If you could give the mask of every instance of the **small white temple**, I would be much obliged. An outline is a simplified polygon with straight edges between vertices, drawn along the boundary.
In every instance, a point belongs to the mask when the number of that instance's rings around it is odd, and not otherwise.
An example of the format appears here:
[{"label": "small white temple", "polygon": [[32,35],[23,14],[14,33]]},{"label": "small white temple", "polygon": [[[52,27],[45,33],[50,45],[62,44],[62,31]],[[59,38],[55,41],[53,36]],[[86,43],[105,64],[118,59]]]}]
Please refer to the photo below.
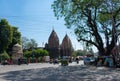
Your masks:
[{"label": "small white temple", "polygon": [[18,59],[23,57],[23,54],[22,45],[19,45],[18,43],[14,45],[12,49],[13,49],[12,54],[13,59],[13,63],[16,63],[14,64],[18,63]]}]

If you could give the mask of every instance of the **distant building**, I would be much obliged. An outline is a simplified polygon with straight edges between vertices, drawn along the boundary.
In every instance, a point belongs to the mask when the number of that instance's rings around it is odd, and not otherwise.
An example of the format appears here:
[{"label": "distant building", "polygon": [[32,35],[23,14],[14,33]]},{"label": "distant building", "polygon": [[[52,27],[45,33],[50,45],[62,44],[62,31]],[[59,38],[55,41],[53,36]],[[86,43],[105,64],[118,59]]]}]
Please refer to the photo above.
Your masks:
[{"label": "distant building", "polygon": [[67,33],[63,40],[61,46],[59,43],[59,39],[55,31],[53,29],[52,32],[49,37],[48,41],[49,42],[45,44],[45,49],[49,51],[50,58],[57,58],[65,56],[71,56],[72,54],[73,49],[71,41],[68,36]]}]

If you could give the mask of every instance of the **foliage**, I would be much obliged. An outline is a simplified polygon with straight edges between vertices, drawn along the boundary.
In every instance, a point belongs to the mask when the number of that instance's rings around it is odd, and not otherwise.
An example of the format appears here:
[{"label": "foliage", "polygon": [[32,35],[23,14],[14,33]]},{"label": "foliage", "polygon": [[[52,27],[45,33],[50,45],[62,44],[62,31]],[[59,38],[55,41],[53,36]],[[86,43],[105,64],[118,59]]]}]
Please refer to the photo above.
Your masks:
[{"label": "foliage", "polygon": [[21,41],[21,33],[19,32],[17,27],[14,27],[10,25],[6,19],[1,19],[0,22],[0,53],[4,53],[2,52],[7,51],[7,52],[11,51],[14,44],[19,43],[20,45]]},{"label": "foliage", "polygon": [[3,53],[5,50],[6,52],[6,50],[12,41],[13,34],[12,29],[12,28],[9,24],[7,20],[3,19],[1,19],[0,24],[0,53]]},{"label": "foliage", "polygon": [[76,53],[78,52],[74,51],[72,54],[72,57],[76,58],[74,57],[76,57]]},{"label": "foliage", "polygon": [[17,27],[12,27],[13,31],[13,34],[12,43],[17,44],[17,43],[21,44],[21,33],[19,32]]},{"label": "foliage", "polygon": [[110,55],[111,52],[115,45],[116,45],[119,34],[120,18],[120,0],[85,0],[54,0],[54,3],[52,5],[53,10],[58,20],[60,17],[64,17],[65,23],[65,25],[69,28],[73,28],[74,30],[75,35],[76,33],[77,39],[78,41],[86,43],[85,45],[88,47],[89,46],[93,45],[99,50],[100,54],[105,55]]},{"label": "foliage", "polygon": [[85,54],[85,52],[83,51],[77,51],[76,55],[79,56],[84,56]]},{"label": "foliage", "polygon": [[32,51],[30,51],[26,50],[24,53],[24,57],[28,58],[32,57]]},{"label": "foliage", "polygon": [[41,56],[48,56],[49,54],[47,50],[43,50],[42,53],[43,55]]},{"label": "foliage", "polygon": [[83,56],[90,53],[91,54],[93,54],[93,52],[85,50],[77,50],[73,52],[75,53],[71,54],[75,57],[79,56]]},{"label": "foliage", "polygon": [[61,65],[64,66],[68,65],[68,61],[66,60],[61,60]]},{"label": "foliage", "polygon": [[23,49],[30,49],[37,48],[38,45],[34,39],[29,39],[25,37],[22,37],[22,45]]},{"label": "foliage", "polygon": [[24,52],[24,57],[28,58],[32,57],[35,58],[33,57],[37,58],[46,56],[50,55],[48,53],[48,51],[41,49],[35,49],[31,51],[27,50]]},{"label": "foliage", "polygon": [[21,33],[19,32],[17,27],[12,27],[13,34],[12,41],[8,47],[7,51],[10,52],[8,51],[12,51],[12,47],[16,44],[18,43],[21,44]]},{"label": "foliage", "polygon": [[33,53],[36,58],[40,58],[38,57],[42,56],[42,50],[40,49],[36,49],[38,50],[34,50]]},{"label": "foliage", "polygon": [[48,55],[48,51],[41,49],[36,49],[38,50],[33,50],[33,53],[36,58],[43,57]]},{"label": "foliage", "polygon": [[27,44],[29,40],[27,37],[22,37],[22,45],[23,49],[27,49],[27,47],[28,49]]},{"label": "foliage", "polygon": [[10,56],[5,52],[1,54],[0,55],[0,56],[2,60],[6,60],[10,58]]}]

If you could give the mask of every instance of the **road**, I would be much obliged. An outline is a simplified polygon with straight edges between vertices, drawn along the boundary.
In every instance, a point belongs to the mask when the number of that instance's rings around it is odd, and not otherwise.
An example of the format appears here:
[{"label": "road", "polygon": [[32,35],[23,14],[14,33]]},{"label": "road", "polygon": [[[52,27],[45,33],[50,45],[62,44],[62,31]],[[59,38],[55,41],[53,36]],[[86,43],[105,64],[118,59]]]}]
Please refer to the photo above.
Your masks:
[{"label": "road", "polygon": [[79,64],[77,64],[74,62],[70,64],[67,66],[62,66],[59,64],[53,65],[55,64],[43,63],[38,63],[26,65],[12,65],[0,66],[0,81],[120,81],[120,69],[113,68],[99,67],[91,66],[87,66],[83,65],[83,61],[80,61]]},{"label": "road", "polygon": [[[13,71],[23,70],[32,69],[42,68],[49,67],[57,67],[61,66],[61,64],[57,64],[43,63],[31,63],[27,65],[26,64],[18,65],[0,65],[0,73],[3,73]],[[83,61],[79,61],[79,64],[78,64],[75,62],[69,63],[68,67],[69,66],[71,66],[82,65],[83,63]]]}]

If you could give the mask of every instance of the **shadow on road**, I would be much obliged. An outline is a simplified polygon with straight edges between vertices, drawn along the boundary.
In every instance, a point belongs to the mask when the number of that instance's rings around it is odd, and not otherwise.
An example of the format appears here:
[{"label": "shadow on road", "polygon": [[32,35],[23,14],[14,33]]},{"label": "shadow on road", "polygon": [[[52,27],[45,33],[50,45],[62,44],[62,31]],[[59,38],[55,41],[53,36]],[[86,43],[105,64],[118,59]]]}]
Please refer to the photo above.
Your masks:
[{"label": "shadow on road", "polygon": [[27,81],[103,81],[101,80],[106,81],[119,81],[120,77],[120,71],[118,70],[113,69],[105,68],[98,69],[97,67],[93,67],[91,66],[89,67],[85,66],[87,67],[79,66],[61,66],[59,67],[53,68],[55,67],[53,67],[38,69],[25,70],[19,71],[13,71],[5,73],[1,73],[0,76],[0,81]]}]

